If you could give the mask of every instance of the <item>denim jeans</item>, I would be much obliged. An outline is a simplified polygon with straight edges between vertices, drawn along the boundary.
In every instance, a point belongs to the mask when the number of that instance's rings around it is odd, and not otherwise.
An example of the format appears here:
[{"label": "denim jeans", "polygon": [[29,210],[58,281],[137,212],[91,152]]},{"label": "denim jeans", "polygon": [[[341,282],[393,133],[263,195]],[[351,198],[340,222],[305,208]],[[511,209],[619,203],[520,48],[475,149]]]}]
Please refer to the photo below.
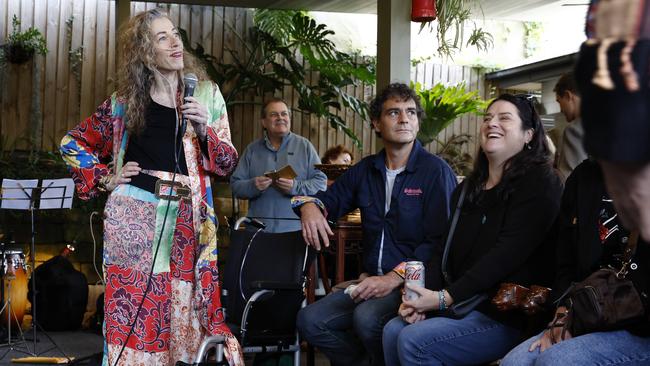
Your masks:
[{"label": "denim jeans", "polygon": [[372,365],[383,365],[383,354],[381,346],[381,340],[382,330],[387,321],[394,317],[401,302],[401,295],[399,287],[385,297],[367,300],[356,304],[350,297],[342,291],[334,292],[302,309],[298,314],[297,324],[300,335],[312,345],[316,347],[328,357],[333,365],[359,365],[367,362],[368,357]]},{"label": "denim jeans", "polygon": [[557,343],[541,353],[538,348],[532,352],[528,351],[531,344],[540,337],[542,333],[525,341],[508,353],[501,363],[502,366],[545,365],[645,365],[650,364],[650,337],[645,338],[636,336],[624,330],[619,331],[601,332],[587,334]]},{"label": "denim jeans", "polygon": [[388,366],[403,365],[462,365],[486,363],[500,358],[521,340],[521,332],[517,329],[509,327],[498,322],[477,311],[473,311],[461,319],[454,319],[442,317],[429,318],[413,324],[406,323],[399,317],[394,318],[385,326],[383,334],[384,357]]}]

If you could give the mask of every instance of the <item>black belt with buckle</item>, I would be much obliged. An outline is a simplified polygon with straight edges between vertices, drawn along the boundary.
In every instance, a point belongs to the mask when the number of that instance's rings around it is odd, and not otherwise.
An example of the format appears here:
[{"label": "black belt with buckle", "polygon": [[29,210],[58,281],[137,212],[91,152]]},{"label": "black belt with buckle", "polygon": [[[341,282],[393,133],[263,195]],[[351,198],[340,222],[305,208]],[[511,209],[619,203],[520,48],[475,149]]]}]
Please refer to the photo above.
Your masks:
[{"label": "black belt with buckle", "polygon": [[157,179],[155,187],[155,196],[159,199],[164,199],[172,201],[178,201],[182,199],[188,202],[191,202],[191,189],[185,185],[179,182],[173,182],[169,180]]}]

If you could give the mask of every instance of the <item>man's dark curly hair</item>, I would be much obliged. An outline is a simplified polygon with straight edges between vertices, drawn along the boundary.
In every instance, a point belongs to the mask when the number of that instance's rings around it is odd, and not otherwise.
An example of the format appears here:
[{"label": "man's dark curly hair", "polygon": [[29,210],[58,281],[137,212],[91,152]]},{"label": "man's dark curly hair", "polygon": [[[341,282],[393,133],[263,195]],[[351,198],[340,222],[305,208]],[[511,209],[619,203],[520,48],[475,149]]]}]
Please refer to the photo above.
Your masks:
[{"label": "man's dark curly hair", "polygon": [[421,106],[420,99],[413,89],[412,89],[407,85],[403,83],[391,83],[377,94],[370,104],[370,116],[371,120],[379,120],[383,107],[384,102],[392,98],[396,98],[401,101],[413,100],[416,105],[416,111],[419,122],[424,116],[424,112]]}]

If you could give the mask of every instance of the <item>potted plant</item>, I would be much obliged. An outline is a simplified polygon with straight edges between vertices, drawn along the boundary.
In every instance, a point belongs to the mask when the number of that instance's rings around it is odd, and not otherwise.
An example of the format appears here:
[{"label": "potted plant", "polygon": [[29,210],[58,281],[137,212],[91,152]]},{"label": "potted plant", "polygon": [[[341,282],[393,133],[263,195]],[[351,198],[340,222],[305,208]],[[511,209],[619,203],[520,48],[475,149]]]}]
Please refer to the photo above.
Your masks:
[{"label": "potted plant", "polygon": [[15,64],[21,64],[29,60],[36,52],[44,56],[47,52],[46,41],[42,34],[38,29],[31,27],[25,31],[21,32],[19,30],[21,22],[18,19],[16,15],[13,15],[12,24],[12,33],[7,37],[6,42],[2,47],[3,57],[5,60]]}]

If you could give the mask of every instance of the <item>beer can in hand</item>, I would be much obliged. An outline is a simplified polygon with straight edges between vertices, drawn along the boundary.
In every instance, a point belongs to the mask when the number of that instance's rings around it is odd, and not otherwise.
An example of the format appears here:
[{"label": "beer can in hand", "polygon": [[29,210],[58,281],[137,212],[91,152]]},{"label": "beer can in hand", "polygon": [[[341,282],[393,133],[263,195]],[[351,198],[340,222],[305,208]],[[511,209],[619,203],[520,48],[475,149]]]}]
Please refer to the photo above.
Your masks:
[{"label": "beer can in hand", "polygon": [[424,277],[425,273],[424,264],[420,261],[408,261],[405,267],[405,296],[408,301],[414,300],[418,298],[419,294],[414,291],[410,290],[406,287],[407,284],[417,285],[423,287],[424,287],[425,283]]}]

